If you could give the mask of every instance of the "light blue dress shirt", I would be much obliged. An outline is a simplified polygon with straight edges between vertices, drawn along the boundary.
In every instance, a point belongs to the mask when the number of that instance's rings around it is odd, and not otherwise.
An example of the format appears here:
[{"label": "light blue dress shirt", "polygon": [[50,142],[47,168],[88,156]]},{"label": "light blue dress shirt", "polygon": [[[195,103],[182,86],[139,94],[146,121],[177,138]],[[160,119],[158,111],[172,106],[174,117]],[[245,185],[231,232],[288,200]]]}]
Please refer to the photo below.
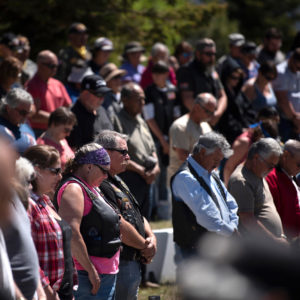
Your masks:
[{"label": "light blue dress shirt", "polygon": [[238,208],[237,204],[235,200],[222,183],[222,185],[226,195],[226,203],[224,200],[215,180],[211,174],[197,163],[190,154],[187,160],[200,177],[201,176],[216,196],[220,207],[220,210],[211,197],[207,193],[192,174],[187,171],[183,171],[176,175],[173,181],[172,186],[175,201],[183,201],[190,209],[194,214],[199,225],[205,228],[209,231],[225,236],[230,236],[238,226],[238,218],[237,214]]}]

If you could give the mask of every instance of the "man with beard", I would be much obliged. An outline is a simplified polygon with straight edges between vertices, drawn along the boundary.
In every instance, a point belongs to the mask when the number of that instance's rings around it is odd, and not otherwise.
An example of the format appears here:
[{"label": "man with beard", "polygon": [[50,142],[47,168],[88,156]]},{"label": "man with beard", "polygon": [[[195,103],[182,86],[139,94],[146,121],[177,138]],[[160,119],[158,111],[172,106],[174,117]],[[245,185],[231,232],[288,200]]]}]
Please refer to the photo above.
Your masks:
[{"label": "man with beard", "polygon": [[286,60],[277,66],[278,75],[276,79],[273,83],[273,87],[277,100],[278,105],[281,113],[281,119],[279,127],[281,138],[285,141],[290,138],[299,139],[300,127],[300,78],[299,74],[300,68],[300,48],[296,48],[293,52],[289,59]]},{"label": "man with beard", "polygon": [[239,227],[240,233],[244,236],[248,236],[252,234],[257,234],[275,241],[287,244],[286,237],[283,232],[282,224],[278,213],[275,207],[272,196],[267,183],[264,178],[277,164],[282,151],[278,142],[271,138],[263,138],[251,145],[245,165],[240,165],[231,176],[228,185],[228,190],[236,199],[239,208],[238,212],[240,219]]},{"label": "man with beard", "polygon": [[216,125],[218,121],[224,112],[227,106],[227,98],[223,86],[215,69],[216,49],[215,42],[207,37],[198,41],[196,45],[195,57],[194,60],[187,65],[181,67],[176,74],[182,103],[186,103],[186,99],[193,97],[194,98],[200,93],[212,93],[218,101],[217,108],[210,122],[212,125]]}]

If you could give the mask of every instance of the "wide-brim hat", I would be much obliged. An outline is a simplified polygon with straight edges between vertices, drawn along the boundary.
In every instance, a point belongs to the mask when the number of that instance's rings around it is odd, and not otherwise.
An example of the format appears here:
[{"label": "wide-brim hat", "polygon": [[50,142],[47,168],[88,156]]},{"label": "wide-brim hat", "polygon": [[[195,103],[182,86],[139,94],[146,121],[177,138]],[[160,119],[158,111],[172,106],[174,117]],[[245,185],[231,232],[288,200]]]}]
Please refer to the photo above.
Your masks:
[{"label": "wide-brim hat", "polygon": [[111,79],[117,76],[123,76],[128,72],[125,70],[118,69],[118,68],[115,64],[111,63],[108,63],[103,66],[100,71],[100,75],[103,77],[106,82],[110,81]]}]

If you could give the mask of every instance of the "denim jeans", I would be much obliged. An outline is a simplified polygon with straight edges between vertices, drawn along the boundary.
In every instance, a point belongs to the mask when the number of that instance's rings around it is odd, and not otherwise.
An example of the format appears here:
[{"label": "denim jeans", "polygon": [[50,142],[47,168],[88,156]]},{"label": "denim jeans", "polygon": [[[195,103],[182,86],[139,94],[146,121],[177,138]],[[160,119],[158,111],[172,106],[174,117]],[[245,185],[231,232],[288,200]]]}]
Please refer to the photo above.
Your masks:
[{"label": "denim jeans", "polygon": [[141,276],[140,263],[136,261],[128,261],[120,259],[119,269],[119,273],[117,274],[116,293],[116,300],[135,300],[137,299],[138,291],[141,279]]},{"label": "denim jeans", "polygon": [[78,300],[114,300],[115,298],[115,291],[117,274],[99,274],[101,280],[100,287],[96,295],[92,295],[91,292],[92,286],[89,280],[87,271],[79,270],[78,273],[78,281],[79,283],[78,290],[74,292],[75,299]]}]

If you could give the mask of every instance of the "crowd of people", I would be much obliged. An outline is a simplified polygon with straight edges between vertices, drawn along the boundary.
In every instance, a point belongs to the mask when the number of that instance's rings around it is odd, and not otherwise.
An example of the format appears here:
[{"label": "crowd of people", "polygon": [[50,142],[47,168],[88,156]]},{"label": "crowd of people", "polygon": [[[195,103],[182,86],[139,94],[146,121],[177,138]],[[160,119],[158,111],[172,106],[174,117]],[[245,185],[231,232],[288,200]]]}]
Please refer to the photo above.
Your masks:
[{"label": "crowd of people", "polygon": [[171,219],[171,206],[177,265],[196,254],[198,239],[208,232],[227,237],[243,237],[259,235],[280,245],[289,246],[300,234],[300,168],[300,49],[297,44],[285,55],[281,50],[282,35],[278,29],[272,27],[266,31],[262,44],[258,46],[238,32],[229,35],[229,52],[218,59],[216,42],[207,37],[198,40],[194,46],[185,40],[177,45],[173,56],[165,44],[158,42],[154,44],[147,61],[146,49],[137,41],[131,41],[124,45],[120,67],[110,61],[110,54],[115,50],[112,40],[101,36],[88,45],[88,29],[83,23],[72,23],[68,30],[68,45],[56,54],[47,48],[39,52],[34,63],[30,58],[30,44],[27,37],[5,32],[0,39],[0,192],[0,299],[71,299],[137,299],[139,284],[154,285],[146,279],[146,265],[152,261],[157,249],[156,239],[149,223],[150,219]]}]

